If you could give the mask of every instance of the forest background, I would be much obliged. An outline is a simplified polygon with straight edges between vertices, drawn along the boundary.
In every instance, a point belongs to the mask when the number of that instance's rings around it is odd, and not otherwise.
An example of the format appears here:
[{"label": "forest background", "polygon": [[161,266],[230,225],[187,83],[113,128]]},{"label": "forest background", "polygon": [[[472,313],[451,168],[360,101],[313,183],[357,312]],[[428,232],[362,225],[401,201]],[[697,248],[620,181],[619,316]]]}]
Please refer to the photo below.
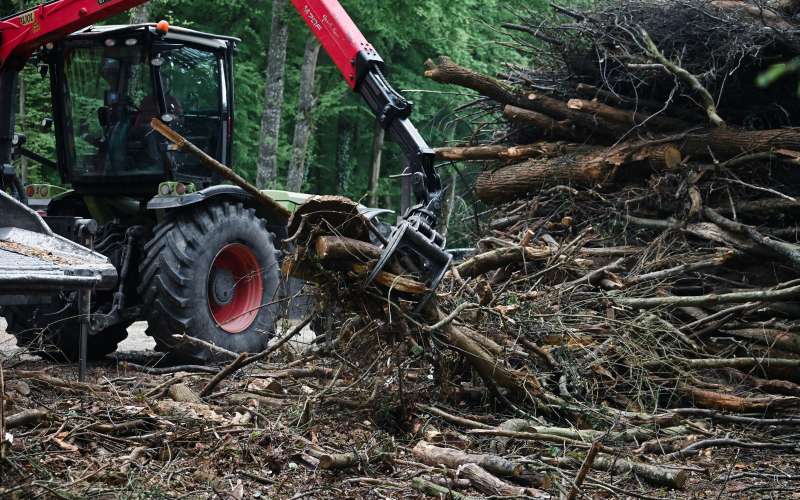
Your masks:
[{"label": "forest background", "polygon": [[[275,170],[257,178],[261,187],[290,188],[318,194],[339,194],[381,206],[398,209],[400,182],[388,177],[400,173],[405,165],[398,149],[388,142],[381,147],[373,116],[348,87],[328,57],[322,52],[314,65],[315,53],[309,30],[287,0],[155,0],[123,16],[108,20],[107,25],[166,19],[173,25],[242,38],[236,62],[236,112],[234,169],[255,183],[259,167]],[[524,49],[497,31],[504,21],[550,14],[547,1],[461,0],[341,0],[344,7],[386,61],[389,80],[415,104],[413,120],[431,146],[439,146],[470,135],[472,130],[454,118],[454,109],[476,98],[475,94],[455,92],[423,77],[425,59],[444,54],[475,70],[493,75],[504,70],[503,64],[531,65]],[[27,134],[29,148],[54,159],[54,137],[41,130],[40,122],[51,114],[48,79],[42,79],[34,66],[23,71],[24,105],[16,128]],[[27,164],[27,182],[59,183],[58,175],[35,164]],[[0,0],[0,16],[4,17],[38,3],[30,0]],[[300,158],[306,163],[302,181],[287,182],[288,168]],[[313,99],[301,99],[303,74],[308,81],[308,67],[317,68],[306,88],[312,90]],[[383,165],[376,185],[369,185],[376,159]],[[445,181],[455,178],[455,167],[443,166],[440,171]],[[286,43],[285,60],[270,46]],[[305,145],[299,138],[304,126],[309,139]],[[282,97],[277,92],[282,83],[275,78],[283,73]],[[381,149],[382,159],[375,158]]]}]

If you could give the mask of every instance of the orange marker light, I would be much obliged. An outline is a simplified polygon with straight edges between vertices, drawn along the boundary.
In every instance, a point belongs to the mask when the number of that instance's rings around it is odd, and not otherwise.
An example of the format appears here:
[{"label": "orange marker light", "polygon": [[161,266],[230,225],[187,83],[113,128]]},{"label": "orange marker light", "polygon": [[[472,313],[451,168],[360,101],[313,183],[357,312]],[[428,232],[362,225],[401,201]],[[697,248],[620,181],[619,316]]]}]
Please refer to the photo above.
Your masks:
[{"label": "orange marker light", "polygon": [[170,28],[169,24],[166,20],[162,20],[157,23],[156,28],[157,32],[163,35],[167,34]]}]

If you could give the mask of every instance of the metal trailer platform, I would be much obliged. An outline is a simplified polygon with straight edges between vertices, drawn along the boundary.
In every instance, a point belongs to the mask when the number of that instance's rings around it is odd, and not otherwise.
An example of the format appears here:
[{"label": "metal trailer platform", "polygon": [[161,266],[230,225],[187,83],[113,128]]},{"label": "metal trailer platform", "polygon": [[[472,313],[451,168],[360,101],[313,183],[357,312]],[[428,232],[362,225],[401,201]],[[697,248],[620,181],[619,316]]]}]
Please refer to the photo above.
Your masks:
[{"label": "metal trailer platform", "polygon": [[0,192],[0,303],[19,303],[14,299],[35,294],[54,294],[60,291],[83,289],[106,290],[113,288],[118,280],[116,270],[106,257],[54,233],[37,213],[10,197],[5,192]]},{"label": "metal trailer platform", "polygon": [[[77,291],[77,306],[81,321],[79,347],[79,380],[85,380],[87,369],[87,346],[90,328],[91,294],[93,290],[109,290],[115,287],[118,275],[114,267],[106,257],[72,241],[55,234],[35,211],[19,202],[4,192],[0,191],[0,306],[30,304],[48,300],[62,291]],[[87,236],[96,231],[96,222],[89,220],[78,220],[78,225]]]}]

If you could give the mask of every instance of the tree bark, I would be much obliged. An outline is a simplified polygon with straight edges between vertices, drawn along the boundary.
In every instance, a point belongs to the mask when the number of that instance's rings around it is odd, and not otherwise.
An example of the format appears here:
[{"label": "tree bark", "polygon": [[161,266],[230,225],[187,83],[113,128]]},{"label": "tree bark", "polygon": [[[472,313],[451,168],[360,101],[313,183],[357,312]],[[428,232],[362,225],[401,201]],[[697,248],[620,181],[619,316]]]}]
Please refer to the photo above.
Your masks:
[{"label": "tree bark", "polygon": [[495,145],[463,147],[444,147],[435,149],[437,159],[455,161],[488,160],[519,160],[536,157],[552,158],[569,152],[579,147],[578,145],[561,142],[539,142],[534,144],[517,146]]},{"label": "tree bark", "polygon": [[501,480],[478,465],[473,463],[468,463],[458,467],[458,476],[469,480],[474,487],[483,493],[490,496],[501,496],[514,497],[519,496],[537,498],[550,498],[550,495],[540,490],[513,485]]},{"label": "tree bark", "polygon": [[130,10],[130,24],[138,24],[145,23],[149,21],[149,4],[143,4]]},{"label": "tree bark", "polygon": [[519,477],[524,471],[524,467],[499,456],[487,454],[473,454],[455,449],[439,447],[430,444],[425,441],[419,441],[412,450],[413,456],[422,463],[433,466],[443,465],[455,470],[466,464],[475,464],[479,466],[493,474],[504,477]]},{"label": "tree bark", "polygon": [[598,455],[594,461],[593,468],[619,474],[632,473],[651,484],[677,489],[682,489],[688,478],[688,474],[687,470],[664,468],[658,466],[627,460],[605,455]]},{"label": "tree bark", "polygon": [[800,128],[771,129],[767,130],[745,130],[733,128],[717,128],[688,134],[683,140],[676,143],[684,155],[696,158],[708,158],[712,155],[714,160],[723,161],[745,154],[783,150],[800,151]]},{"label": "tree bark", "polygon": [[547,115],[534,111],[511,105],[506,105],[503,109],[504,116],[509,120],[533,126],[545,137],[559,138],[583,141],[587,135],[586,132],[578,129],[567,121],[558,121]]},{"label": "tree bark", "polygon": [[769,346],[773,346],[783,350],[800,354],[800,335],[793,332],[767,329],[746,329],[735,329],[722,331],[721,333],[754,341]]},{"label": "tree bark", "polygon": [[683,121],[672,118],[625,110],[616,108],[599,102],[580,99],[570,99],[566,105],[571,109],[586,112],[610,121],[633,127],[638,126],[642,126],[652,130],[667,131],[678,131],[690,129],[691,125]]},{"label": "tree bark", "polygon": [[782,397],[743,397],[732,394],[716,392],[702,389],[686,384],[681,384],[677,389],[687,397],[691,399],[694,405],[700,408],[706,408],[740,413],[761,412],[790,408],[798,408],[800,404],[800,398],[788,396]]},{"label": "tree bark", "polygon": [[315,248],[317,256],[322,262],[334,260],[347,260],[353,262],[365,262],[372,259],[380,258],[381,252],[380,248],[366,242],[349,238],[334,236],[322,236],[316,239]]},{"label": "tree bark", "polygon": [[307,39],[304,54],[304,60],[301,71],[298,112],[294,133],[292,155],[288,171],[287,190],[297,192],[301,191],[305,178],[307,150],[313,126],[312,112],[316,102],[314,95],[315,78],[318,58],[321,46],[316,37],[312,36]]},{"label": "tree bark", "polygon": [[352,152],[353,146],[354,126],[343,112],[338,117],[338,127],[336,157],[336,193],[340,195],[345,195],[349,186],[351,174],[353,169],[353,157]]},{"label": "tree bark", "polygon": [[475,184],[477,195],[484,202],[500,202],[556,185],[578,185],[590,187],[609,183],[614,181],[621,167],[629,165],[643,165],[657,171],[674,168],[682,161],[680,151],[672,144],[651,144],[631,143],[617,146],[613,148],[588,148],[583,152],[577,152],[554,159],[534,159],[480,174]]},{"label": "tree bark", "polygon": [[272,0],[272,15],[270,43],[267,59],[266,79],[259,145],[259,151],[257,167],[257,179],[256,184],[259,189],[264,189],[274,184],[277,174],[277,158],[284,93],[284,82],[286,51],[288,39],[288,25],[286,19],[286,0]]},{"label": "tree bark", "polygon": [[581,127],[601,137],[615,139],[624,134],[630,128],[582,112],[570,109],[565,102],[542,94],[533,93],[523,94],[494,78],[470,70],[458,65],[446,56],[441,56],[434,63],[431,59],[426,62],[427,70],[424,75],[439,83],[452,84],[475,90],[485,96],[489,97],[502,104],[510,105],[545,114],[556,120],[564,120]]},{"label": "tree bark", "polygon": [[385,130],[379,122],[376,122],[374,131],[372,144],[371,171],[369,189],[369,196],[368,200],[369,206],[374,207],[378,205],[378,193],[383,149],[385,138]]}]

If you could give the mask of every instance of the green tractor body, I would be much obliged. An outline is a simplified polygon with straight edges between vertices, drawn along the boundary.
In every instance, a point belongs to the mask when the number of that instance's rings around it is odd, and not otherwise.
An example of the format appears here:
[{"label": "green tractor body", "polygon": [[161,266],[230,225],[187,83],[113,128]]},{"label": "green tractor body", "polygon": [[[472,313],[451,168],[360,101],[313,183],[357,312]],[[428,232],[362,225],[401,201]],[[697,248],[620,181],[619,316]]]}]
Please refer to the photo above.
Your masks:
[{"label": "green tractor body", "polygon": [[[185,334],[236,352],[256,352],[263,349],[274,332],[284,286],[280,283],[278,242],[285,237],[286,219],[257,206],[242,189],[224,184],[194,157],[176,150],[148,126],[152,118],[158,118],[220,162],[232,166],[234,114],[233,60],[238,39],[176,28],[160,34],[153,25],[92,27],[42,49],[41,58],[48,66],[51,81],[57,156],[48,166],[56,168],[69,191],[47,186],[28,186],[34,207],[46,213],[44,220],[57,234],[74,240],[75,220],[94,219],[99,225],[92,242],[94,250],[108,257],[120,276],[115,289],[93,294],[89,355],[100,356],[113,352],[132,322],[146,320],[159,349],[192,359],[206,360],[214,354],[197,343],[178,342],[176,338]],[[19,343],[44,351],[75,357],[78,326],[76,293],[61,292],[44,300],[38,298],[3,308],[9,331],[17,336]],[[308,195],[271,190],[270,195],[291,210],[307,199]]]}]

